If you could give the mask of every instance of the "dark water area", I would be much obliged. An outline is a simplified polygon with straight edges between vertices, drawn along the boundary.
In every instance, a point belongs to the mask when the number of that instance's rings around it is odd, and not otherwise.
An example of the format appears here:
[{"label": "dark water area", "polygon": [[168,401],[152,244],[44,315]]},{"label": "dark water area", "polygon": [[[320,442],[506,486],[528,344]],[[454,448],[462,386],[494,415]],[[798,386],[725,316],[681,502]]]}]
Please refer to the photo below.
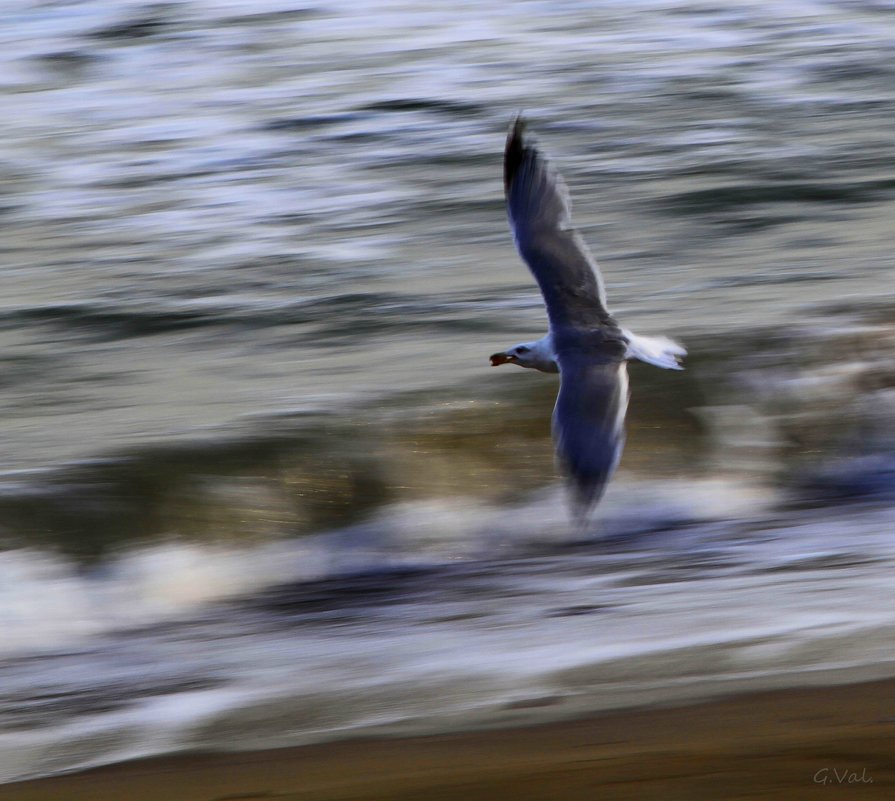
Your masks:
[{"label": "dark water area", "polygon": [[[162,4],[115,2],[22,2],[3,10],[0,31],[0,222],[0,619],[0,781],[165,751],[310,742],[365,731],[435,731],[538,719],[741,688],[890,673],[891,613],[880,606],[890,573],[895,461],[895,302],[892,262],[895,4],[883,2],[527,2],[513,5],[197,0]],[[503,205],[501,156],[508,123],[519,109],[569,184],[576,223],[600,260],[613,313],[632,331],[675,337],[690,351],[682,374],[632,364],[628,443],[618,476],[588,529],[571,529],[548,431],[556,378],[488,365],[488,354],[545,332],[542,300],[512,245]]]}]

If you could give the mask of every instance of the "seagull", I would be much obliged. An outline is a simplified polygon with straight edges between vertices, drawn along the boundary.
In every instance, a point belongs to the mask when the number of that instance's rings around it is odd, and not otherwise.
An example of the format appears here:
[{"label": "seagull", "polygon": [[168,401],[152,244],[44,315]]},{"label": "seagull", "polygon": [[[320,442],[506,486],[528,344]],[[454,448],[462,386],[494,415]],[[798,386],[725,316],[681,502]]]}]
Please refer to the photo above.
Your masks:
[{"label": "seagull", "polygon": [[517,116],[508,135],[504,160],[504,179],[508,216],[516,247],[539,285],[547,309],[549,333],[535,341],[521,343],[489,357],[492,366],[511,364],[560,375],[560,387],[551,422],[558,459],[568,477],[576,517],[583,522],[601,497],[620,460],[625,440],[624,423],[629,395],[627,360],[635,359],[666,369],[683,369],[679,361],[687,351],[669,338],[638,336],[619,326],[607,307],[604,284],[596,262],[580,234],[572,227],[570,197],[563,179],[526,135],[524,119]]}]

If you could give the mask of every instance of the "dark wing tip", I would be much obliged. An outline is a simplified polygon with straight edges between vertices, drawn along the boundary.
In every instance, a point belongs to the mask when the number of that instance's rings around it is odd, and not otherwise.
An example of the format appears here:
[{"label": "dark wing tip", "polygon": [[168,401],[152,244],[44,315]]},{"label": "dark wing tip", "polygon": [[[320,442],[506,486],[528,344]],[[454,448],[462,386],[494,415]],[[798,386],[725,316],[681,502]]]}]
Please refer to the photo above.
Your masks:
[{"label": "dark wing tip", "polygon": [[514,119],[507,140],[504,162],[504,179],[505,191],[509,192],[510,187],[525,157],[525,136],[526,124],[521,112]]}]

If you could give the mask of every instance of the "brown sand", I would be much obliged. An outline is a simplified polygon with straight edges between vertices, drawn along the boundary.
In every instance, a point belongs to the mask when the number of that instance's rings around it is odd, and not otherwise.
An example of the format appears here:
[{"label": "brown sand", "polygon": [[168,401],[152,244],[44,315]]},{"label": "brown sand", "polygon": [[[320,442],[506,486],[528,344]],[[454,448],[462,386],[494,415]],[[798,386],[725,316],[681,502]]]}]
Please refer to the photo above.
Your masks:
[{"label": "brown sand", "polygon": [[895,680],[845,686],[756,693],[686,707],[618,713],[578,721],[517,729],[419,738],[361,740],[270,751],[221,755],[191,755],[138,761],[60,777],[0,786],[1,801],[318,801],[325,798],[342,801],[542,801],[634,799],[641,801],[687,801],[739,799],[837,799],[843,796],[864,801],[895,800]]}]

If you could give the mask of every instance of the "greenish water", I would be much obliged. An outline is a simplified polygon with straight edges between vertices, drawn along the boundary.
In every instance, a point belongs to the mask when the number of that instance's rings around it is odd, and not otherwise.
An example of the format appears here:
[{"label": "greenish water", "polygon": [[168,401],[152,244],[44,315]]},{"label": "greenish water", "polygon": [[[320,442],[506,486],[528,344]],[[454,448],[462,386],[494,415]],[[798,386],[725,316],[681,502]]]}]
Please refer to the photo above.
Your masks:
[{"label": "greenish water", "polygon": [[[374,731],[414,732],[510,723],[757,686],[890,674],[891,612],[880,604],[891,576],[895,401],[892,223],[895,214],[893,42],[895,7],[884,2],[527,2],[519,4],[188,0],[164,4],[24,1],[5,11],[0,33],[0,219],[0,545],[0,781],[176,749],[269,746]],[[508,122],[519,109],[570,184],[577,224],[599,257],[613,311],[633,331],[672,335],[690,349],[683,374],[633,364],[629,440],[619,474],[589,530],[572,533],[554,466],[548,425],[556,378],[487,365],[490,352],[544,333],[545,317],[534,283],[514,252],[503,209],[500,162]]]}]

